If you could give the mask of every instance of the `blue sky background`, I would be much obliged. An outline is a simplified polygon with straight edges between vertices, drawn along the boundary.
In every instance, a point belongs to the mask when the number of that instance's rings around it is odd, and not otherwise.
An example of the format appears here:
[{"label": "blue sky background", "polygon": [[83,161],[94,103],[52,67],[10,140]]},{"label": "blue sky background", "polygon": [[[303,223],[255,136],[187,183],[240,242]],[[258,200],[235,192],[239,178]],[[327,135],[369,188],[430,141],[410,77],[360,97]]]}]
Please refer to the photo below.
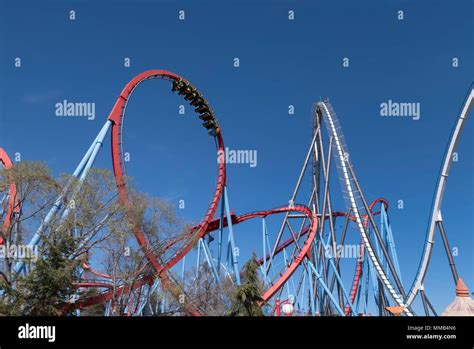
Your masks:
[{"label": "blue sky background", "polygon": [[[75,1],[9,2],[0,0],[0,145],[10,153],[20,152],[23,160],[44,160],[57,174],[72,171],[100,129],[123,86],[135,75],[147,69],[165,69],[186,77],[207,97],[220,122],[226,145],[233,149],[254,149],[258,151],[258,165],[254,168],[244,165],[228,165],[228,182],[231,207],[240,213],[282,205],[289,199],[310,142],[312,104],[321,97],[329,97],[340,119],[355,170],[368,200],[382,196],[391,202],[390,214],[406,290],[410,287],[421,257],[433,193],[446,144],[473,75],[472,1],[389,1],[381,2],[297,1],[159,1]],[[199,221],[207,208],[215,183],[215,161],[214,144],[189,108],[184,116],[178,114],[179,97],[170,93],[168,82],[144,83],[135,93],[127,109],[124,142],[133,159],[127,168],[141,190],[160,196],[175,204],[182,198],[187,204],[181,215],[191,221]],[[474,291],[473,228],[473,125],[468,121],[458,147],[459,161],[452,166],[442,210],[451,244],[459,248],[459,255],[455,258],[460,273],[470,289]],[[427,294],[439,312],[453,300],[454,288],[439,234],[426,284]],[[409,118],[384,118],[379,115],[380,103],[388,100],[421,103],[421,119],[415,122]],[[72,102],[96,102],[96,119],[56,117],[54,105],[65,99]],[[109,137],[95,165],[111,169]],[[251,223],[236,234],[260,234],[259,223]],[[244,260],[253,250],[250,238],[240,240]],[[177,20],[180,8],[186,11],[186,21]],[[21,57],[22,68],[14,68],[14,57]],[[288,10],[295,10],[295,21],[288,21]],[[397,20],[397,10],[405,11],[404,21]],[[131,58],[131,68],[123,67],[124,57]],[[343,57],[350,58],[350,68],[342,67]],[[344,210],[343,202],[335,199],[335,209]],[[70,9],[76,10],[76,21],[69,21]],[[459,58],[459,68],[452,68],[452,57]],[[404,210],[396,209],[396,201],[404,200]],[[233,68],[234,56],[240,59],[240,68]],[[295,105],[295,115],[288,115],[289,104]]]}]

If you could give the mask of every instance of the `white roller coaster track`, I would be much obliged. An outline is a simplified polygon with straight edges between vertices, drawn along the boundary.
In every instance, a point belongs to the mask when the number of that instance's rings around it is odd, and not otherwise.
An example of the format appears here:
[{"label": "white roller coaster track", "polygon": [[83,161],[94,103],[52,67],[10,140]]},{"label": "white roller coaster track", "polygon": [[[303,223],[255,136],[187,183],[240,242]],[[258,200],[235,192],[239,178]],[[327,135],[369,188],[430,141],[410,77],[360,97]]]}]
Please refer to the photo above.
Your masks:
[{"label": "white roller coaster track", "polygon": [[441,221],[441,206],[443,197],[450,168],[452,161],[452,157],[459,139],[470,109],[474,103],[474,90],[471,85],[470,91],[467,97],[464,105],[457,120],[449,141],[446,151],[438,181],[432,206],[432,208],[423,255],[414,281],[411,289],[407,297],[407,305],[411,304],[415,298],[419,290],[422,290],[424,279],[426,275],[433,247],[435,230],[437,222]]},{"label": "white roller coaster track", "polygon": [[373,249],[366,231],[363,224],[360,213],[360,207],[356,202],[361,195],[354,186],[353,182],[355,179],[351,177],[348,167],[351,166],[346,151],[342,133],[335,113],[331,105],[327,101],[317,103],[325,115],[326,125],[330,134],[334,140],[333,144],[336,151],[332,153],[336,158],[340,166],[339,170],[342,188],[343,191],[346,190],[346,198],[348,205],[356,219],[356,223],[364,242],[367,253],[372,262],[378,276],[391,296],[399,306],[403,307],[404,311],[407,316],[413,316],[413,314],[404,303],[403,297],[396,291],[387,275],[382,268],[381,264]]}]

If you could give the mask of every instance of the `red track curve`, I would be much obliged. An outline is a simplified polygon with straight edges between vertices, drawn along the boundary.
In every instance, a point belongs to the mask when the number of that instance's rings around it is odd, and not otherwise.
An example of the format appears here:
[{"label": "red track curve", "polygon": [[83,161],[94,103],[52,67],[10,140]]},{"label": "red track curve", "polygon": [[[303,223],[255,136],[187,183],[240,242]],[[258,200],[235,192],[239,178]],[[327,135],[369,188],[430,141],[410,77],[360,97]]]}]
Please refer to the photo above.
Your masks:
[{"label": "red track curve", "polygon": [[[18,212],[18,205],[16,191],[16,185],[13,179],[10,183],[9,198],[8,207],[3,224],[3,230],[7,231],[11,224],[11,220],[13,212]],[[0,162],[5,169],[10,169],[13,165],[13,164],[7,153],[0,146]],[[0,235],[0,245],[4,245],[4,238]]]},{"label": "red track curve", "polygon": [[[361,238],[360,247],[360,256],[356,266],[356,270],[354,274],[353,280],[349,297],[351,303],[354,302],[356,297],[358,288],[359,288],[360,278],[362,274],[362,267],[364,256],[365,250],[363,241]],[[388,210],[388,203],[386,199],[382,198],[378,198],[373,200],[369,206],[369,208],[373,215],[377,215],[381,212],[372,212],[372,210],[377,203],[381,203],[384,204],[386,210]],[[293,244],[295,240],[291,237],[279,245],[274,253],[277,254],[281,252],[285,248]],[[348,217],[351,221],[355,221],[355,217],[348,215],[344,212],[335,211],[332,215],[334,217]],[[264,258],[267,260],[271,257],[268,253],[267,256],[260,258],[257,262],[259,265],[263,265]],[[345,315],[349,316],[351,309],[348,303],[345,307]],[[367,227],[368,219],[368,215],[363,216],[364,222],[364,226]],[[310,229],[306,228],[302,231],[301,236],[303,236],[307,234]],[[328,220],[328,217],[324,218]]]},{"label": "red track curve", "polygon": [[266,217],[266,216],[284,212],[299,212],[305,214],[310,221],[309,231],[309,235],[298,255],[294,259],[294,260],[279,279],[262,296],[264,304],[285,284],[295,271],[305,257],[309,255],[310,249],[315,237],[318,224],[317,216],[308,207],[301,205],[295,205],[291,207],[284,207],[266,211],[259,211],[247,214],[237,217],[237,222],[240,223],[252,218],[261,217]]},{"label": "red track curve", "polygon": [[[300,252],[295,258],[292,263],[280,277],[269,289],[264,292],[263,299],[263,303],[268,302],[272,297],[287,281],[292,275],[301,263],[304,258],[309,254],[311,246],[316,235],[318,221],[315,214],[308,208],[302,205],[295,205],[291,207],[283,207],[267,210],[254,212],[238,216],[232,215],[232,224],[239,224],[248,220],[259,217],[264,217],[285,212],[297,212],[305,214],[310,221],[309,229],[308,230],[309,234]],[[68,305],[67,309],[78,308],[82,308],[107,301],[112,299],[114,295],[119,296],[153,281],[153,275],[145,275],[145,276],[132,285],[117,287],[116,291],[107,291],[100,295],[94,296],[77,302],[73,304]],[[204,233],[204,235],[215,230],[219,229],[219,219],[212,220]],[[95,283],[80,283],[76,287],[106,287],[106,285]],[[227,226],[227,221],[225,221],[223,226]]]}]

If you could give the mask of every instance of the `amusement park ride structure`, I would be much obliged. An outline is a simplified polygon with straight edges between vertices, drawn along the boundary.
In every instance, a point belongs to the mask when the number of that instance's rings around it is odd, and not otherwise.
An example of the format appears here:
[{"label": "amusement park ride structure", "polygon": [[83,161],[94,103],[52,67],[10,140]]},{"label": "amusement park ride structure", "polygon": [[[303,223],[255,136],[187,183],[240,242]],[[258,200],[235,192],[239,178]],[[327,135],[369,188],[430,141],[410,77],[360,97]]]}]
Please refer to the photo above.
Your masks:
[{"label": "amusement park ride structure", "polygon": [[[412,287],[407,295],[403,287],[394,238],[388,213],[389,205],[385,199],[378,198],[369,203],[356,176],[336,113],[328,100],[319,101],[313,108],[312,139],[288,205],[271,209],[238,215],[231,212],[226,179],[226,165],[224,156],[218,161],[216,187],[208,208],[201,222],[189,230],[186,234],[167,241],[164,254],[158,258],[140,228],[132,225],[134,237],[148,263],[137,272],[138,278],[133,284],[113,283],[110,276],[95,269],[87,263],[83,263],[82,280],[76,283],[77,295],[84,295],[84,291],[91,288],[98,291],[95,295],[72,299],[65,305],[65,309],[78,311],[94,304],[105,304],[105,315],[110,315],[114,300],[124,295],[132,295],[125,310],[126,315],[151,315],[165,312],[167,306],[179,303],[182,315],[206,315],[205,311],[191,301],[180,301],[189,291],[190,286],[182,282],[193,248],[197,246],[196,280],[204,264],[211,270],[215,287],[222,287],[222,278],[226,278],[236,285],[241,285],[241,274],[236,247],[237,236],[234,231],[240,224],[253,219],[262,219],[261,243],[257,250],[262,253],[257,261],[263,286],[262,307],[267,315],[275,314],[320,315],[352,316],[370,314],[389,315],[390,305],[398,306],[407,317],[415,315],[411,305],[419,293],[426,315],[436,315],[436,311],[428,299],[423,284],[430,260],[436,226],[440,231],[455,283],[458,277],[441,216],[441,205],[452,157],[474,98],[472,85],[448,145],[435,194],[423,256]],[[72,211],[66,201],[80,191],[110,129],[113,170],[120,202],[127,203],[128,197],[122,135],[127,106],[134,91],[143,82],[157,79],[171,82],[171,89],[192,105],[219,151],[225,150],[222,132],[213,110],[200,92],[186,79],[165,70],[150,70],[137,75],[123,88],[104,125],[73,173],[74,179],[63,190],[29,243],[30,247],[38,245],[43,234],[48,234],[53,219],[64,220]],[[343,282],[340,257],[334,252],[346,243],[349,227],[353,227],[360,238],[359,255],[356,259],[354,276],[349,286]],[[11,227],[20,211],[13,180],[9,188],[0,188],[4,194],[0,211],[3,227]],[[330,190],[330,185],[337,175],[346,207],[341,211],[334,210],[334,194]],[[311,184],[309,199],[305,204],[296,204],[304,191],[302,181],[309,177]],[[280,228],[270,235],[268,221],[276,217],[282,219]],[[0,147],[0,161],[7,170],[13,165],[5,152]],[[100,224],[79,248],[85,251],[100,229]],[[24,261],[18,260],[14,266],[14,273],[27,273]],[[149,302],[152,296],[161,300],[159,309]],[[338,220],[343,220],[342,229],[338,229]],[[0,236],[0,245],[5,242]]]}]

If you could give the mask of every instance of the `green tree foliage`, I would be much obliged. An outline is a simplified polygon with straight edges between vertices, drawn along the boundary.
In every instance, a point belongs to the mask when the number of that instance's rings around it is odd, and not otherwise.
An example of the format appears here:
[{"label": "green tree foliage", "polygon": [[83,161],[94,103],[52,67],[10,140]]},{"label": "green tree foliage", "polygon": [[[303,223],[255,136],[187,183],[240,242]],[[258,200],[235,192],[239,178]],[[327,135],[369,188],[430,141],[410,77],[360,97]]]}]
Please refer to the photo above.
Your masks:
[{"label": "green tree foliage", "polygon": [[14,288],[4,280],[1,287],[5,289],[4,302],[0,303],[0,315],[17,315],[50,316],[61,314],[64,303],[74,294],[75,290],[73,284],[73,280],[77,279],[77,269],[79,262],[76,260],[68,258],[75,248],[74,239],[64,230],[58,232],[51,237],[43,239],[45,241],[40,251],[40,257],[36,262],[33,269],[24,277],[18,279]]},{"label": "green tree foliage", "polygon": [[233,303],[231,307],[230,314],[232,316],[264,316],[261,306],[262,298],[262,289],[261,282],[257,274],[258,266],[255,253],[254,253],[252,258],[244,265],[244,270],[242,279],[243,283],[237,287],[234,296]]}]

